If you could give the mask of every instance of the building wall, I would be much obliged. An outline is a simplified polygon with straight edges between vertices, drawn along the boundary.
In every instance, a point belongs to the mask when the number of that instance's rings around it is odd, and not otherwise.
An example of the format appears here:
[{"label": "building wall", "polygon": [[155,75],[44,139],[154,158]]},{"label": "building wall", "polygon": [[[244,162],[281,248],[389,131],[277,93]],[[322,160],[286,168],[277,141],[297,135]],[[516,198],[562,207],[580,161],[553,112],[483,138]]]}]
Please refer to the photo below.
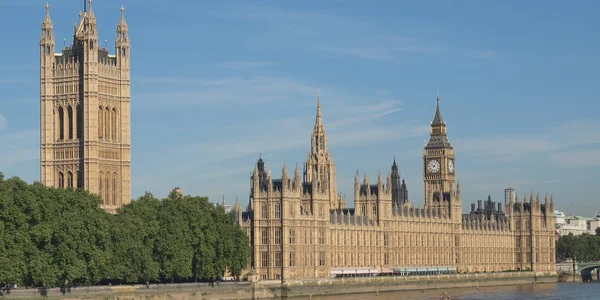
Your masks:
[{"label": "building wall", "polygon": [[111,212],[115,212],[117,208],[130,202],[131,153],[130,146],[130,46],[127,26],[122,9],[122,17],[117,27],[115,55],[110,55],[107,49],[100,47],[94,12],[90,3],[90,9],[81,16],[79,23],[74,29],[73,45],[62,49],[62,53],[55,53],[54,44],[53,24],[50,18],[49,7],[42,25],[42,36],[40,41],[41,97],[41,181],[44,185],[60,188],[82,188],[99,195],[103,201],[101,207]]},{"label": "building wall", "polygon": [[[375,184],[371,184],[366,174],[361,183],[357,172],[354,185],[354,208],[342,208],[332,201],[327,181],[317,180],[308,181],[302,176],[297,164],[292,177],[284,163],[281,179],[272,179],[271,170],[264,170],[264,162],[260,158],[252,174],[249,204],[244,213],[236,203],[237,220],[250,237],[253,253],[251,266],[261,280],[276,279],[284,282],[300,279],[329,278],[332,269],[354,269],[365,268],[381,270],[399,267],[454,267],[459,272],[496,272],[512,270],[531,270],[536,272],[555,273],[553,198],[540,202],[539,196],[509,202],[504,209],[509,213],[506,218],[462,217],[461,184],[455,184],[454,150],[446,136],[445,123],[441,117],[438,105],[432,126],[432,136],[423,154],[425,190],[425,204],[423,208],[404,203],[400,205],[392,202],[392,180],[390,174],[384,179],[380,172]],[[319,104],[317,116],[317,125],[322,122]],[[430,160],[438,160],[438,166],[429,167]],[[327,140],[323,129],[319,131],[321,139]],[[326,162],[333,164],[331,157]]]}]

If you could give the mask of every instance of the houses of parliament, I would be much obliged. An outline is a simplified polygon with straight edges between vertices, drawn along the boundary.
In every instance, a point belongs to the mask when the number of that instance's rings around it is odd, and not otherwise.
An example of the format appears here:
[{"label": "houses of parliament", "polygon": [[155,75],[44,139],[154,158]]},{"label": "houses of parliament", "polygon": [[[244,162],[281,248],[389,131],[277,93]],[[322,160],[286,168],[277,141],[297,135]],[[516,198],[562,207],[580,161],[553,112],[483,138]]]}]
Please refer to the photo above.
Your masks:
[{"label": "houses of parliament", "polygon": [[438,95],[435,113],[431,124],[429,140],[424,148],[422,159],[424,178],[424,207],[414,207],[409,203],[406,182],[401,180],[395,159],[387,176],[380,173],[371,182],[366,173],[361,181],[357,170],[354,182],[354,208],[347,207],[347,199],[337,193],[335,164],[329,151],[326,130],[319,99],[317,103],[316,117],[306,163],[301,168],[296,164],[292,175],[285,162],[279,178],[275,178],[262,159],[257,160],[251,179],[249,203],[244,212],[237,202],[234,208],[237,221],[248,235],[253,249],[251,267],[261,280],[275,279],[284,282],[303,279],[322,279],[346,275],[404,274],[421,270],[448,270],[459,273],[478,272],[495,272],[529,270],[539,273],[556,274],[553,208],[554,200],[546,195],[542,204],[539,194],[509,203],[504,207],[489,200],[473,205],[470,213],[462,214],[461,186],[455,182],[457,167],[455,152],[447,133],[447,125],[442,116]]},{"label": "houses of parliament", "polygon": [[[236,220],[249,237],[252,248],[251,268],[261,280],[277,279],[283,282],[302,279],[318,279],[347,274],[366,274],[406,272],[419,269],[440,268],[457,272],[499,272],[513,270],[529,270],[540,273],[556,274],[553,208],[555,199],[532,194],[503,206],[488,200],[473,206],[470,213],[462,214],[461,186],[455,182],[458,161],[442,115],[438,96],[428,142],[424,148],[422,159],[424,187],[424,206],[414,207],[408,200],[408,188],[394,159],[389,174],[376,174],[371,181],[366,174],[361,180],[357,171],[354,183],[354,208],[348,207],[346,197],[337,192],[336,166],[329,150],[327,134],[319,97],[317,104],[316,117],[306,163],[292,170],[284,163],[280,178],[276,178],[261,158],[256,162],[250,181],[249,205],[244,209],[236,202],[234,213]],[[89,0],[74,26],[72,45],[65,47],[57,54],[50,11],[47,4],[40,40],[40,126],[41,183],[59,188],[81,188],[101,196],[103,209],[113,213],[131,200],[130,61],[130,40],[123,7],[117,28],[114,54],[100,46],[93,0]]]}]

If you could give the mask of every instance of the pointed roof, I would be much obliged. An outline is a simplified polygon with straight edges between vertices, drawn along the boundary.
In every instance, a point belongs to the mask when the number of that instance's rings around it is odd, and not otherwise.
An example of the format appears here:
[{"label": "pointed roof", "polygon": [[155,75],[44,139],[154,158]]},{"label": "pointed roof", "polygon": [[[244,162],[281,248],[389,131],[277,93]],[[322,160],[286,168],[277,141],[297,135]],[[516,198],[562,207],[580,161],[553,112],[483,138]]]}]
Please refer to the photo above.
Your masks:
[{"label": "pointed roof", "polygon": [[125,9],[123,5],[121,8],[121,17],[120,21],[118,25],[118,30],[121,31],[127,31],[128,26],[126,21],[124,13]]},{"label": "pointed roof", "polygon": [[46,3],[45,8],[46,8],[46,12],[45,17],[43,21],[43,25],[52,25],[52,21],[50,17],[50,13],[49,10],[50,6],[49,3]]},{"label": "pointed roof", "polygon": [[316,118],[315,127],[317,128],[321,126],[323,126],[322,119],[322,114],[320,102],[320,93],[319,91],[318,98],[317,107]]},{"label": "pointed roof", "polygon": [[440,109],[440,101],[439,92],[438,92],[436,97],[437,99],[436,111],[432,122],[431,125],[432,126],[445,126],[446,124],[443,119]]},{"label": "pointed roof", "polygon": [[425,147],[427,149],[431,149],[454,148],[447,137],[446,128],[446,124],[443,118],[440,110],[439,97],[439,91],[437,94],[437,101],[436,110],[433,121],[431,123],[431,134],[430,138]]}]

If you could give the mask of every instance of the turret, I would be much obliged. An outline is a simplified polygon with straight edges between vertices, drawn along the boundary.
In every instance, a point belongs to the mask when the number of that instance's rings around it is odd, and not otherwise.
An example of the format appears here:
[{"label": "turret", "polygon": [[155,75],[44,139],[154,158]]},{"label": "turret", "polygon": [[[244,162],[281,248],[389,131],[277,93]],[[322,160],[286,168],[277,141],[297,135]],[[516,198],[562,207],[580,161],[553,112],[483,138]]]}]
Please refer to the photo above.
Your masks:
[{"label": "turret", "polygon": [[302,176],[299,167],[298,163],[297,162],[295,167],[294,174],[294,188],[301,191],[302,185]]},{"label": "turret", "polygon": [[282,171],[282,181],[285,182],[285,179],[289,179],[289,175],[287,165],[285,161],[284,160]]},{"label": "turret", "polygon": [[[50,9],[48,2],[45,7],[46,7],[46,14],[42,24],[42,31],[40,39],[40,53],[42,56],[42,61],[46,62],[47,57],[48,58],[54,58],[54,50],[55,42],[53,32],[53,23],[50,17],[49,7]],[[51,59],[48,59],[48,62],[52,63]]]},{"label": "turret", "polygon": [[121,10],[121,18],[119,23],[117,27],[117,36],[115,46],[115,51],[117,59],[117,66],[122,69],[129,70],[130,64],[129,53],[130,55],[130,39],[128,33],[128,26],[124,14],[125,9],[122,5]]}]

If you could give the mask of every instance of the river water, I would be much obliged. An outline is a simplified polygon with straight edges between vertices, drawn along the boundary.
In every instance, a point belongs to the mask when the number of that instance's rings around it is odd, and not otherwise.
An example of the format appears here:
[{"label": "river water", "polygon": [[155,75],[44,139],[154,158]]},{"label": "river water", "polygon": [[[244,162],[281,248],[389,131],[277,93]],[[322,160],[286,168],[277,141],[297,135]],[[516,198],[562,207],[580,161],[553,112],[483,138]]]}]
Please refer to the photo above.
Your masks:
[{"label": "river water", "polygon": [[[585,300],[600,300],[600,283],[596,282],[590,283],[565,283],[491,287],[473,288],[464,288],[418,291],[406,291],[392,292],[360,294],[325,296],[313,296],[312,299],[317,300],[352,300],[365,299],[388,300],[396,300],[400,299],[405,300],[437,300],[441,298],[445,292],[454,300],[520,300],[533,299],[556,300]],[[302,297],[306,299],[309,297]]]}]

